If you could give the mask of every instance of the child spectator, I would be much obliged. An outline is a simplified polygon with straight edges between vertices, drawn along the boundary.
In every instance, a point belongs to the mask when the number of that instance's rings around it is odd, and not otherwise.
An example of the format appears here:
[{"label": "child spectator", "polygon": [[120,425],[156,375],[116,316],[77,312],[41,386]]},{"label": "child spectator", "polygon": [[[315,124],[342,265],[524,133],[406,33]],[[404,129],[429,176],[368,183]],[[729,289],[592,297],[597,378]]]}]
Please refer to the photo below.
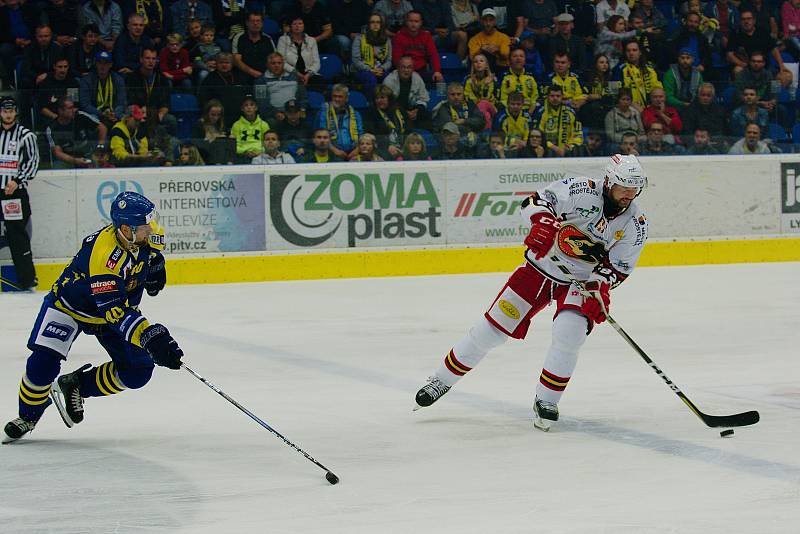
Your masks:
[{"label": "child spectator", "polygon": [[177,166],[204,166],[205,164],[197,147],[190,143],[185,143],[180,146],[179,151],[179,157],[176,163]]},{"label": "child spectator", "polygon": [[288,153],[280,150],[280,137],[278,133],[274,131],[268,131],[264,133],[263,142],[264,152],[252,159],[251,163],[265,165],[282,164],[295,163],[294,158]]},{"label": "child spectator", "polygon": [[496,101],[496,79],[490,68],[487,57],[480,53],[473,56],[471,60],[471,70],[469,75],[465,78],[464,85],[464,95],[466,100],[474,104],[486,118],[486,129],[491,128],[492,121],[497,112]]},{"label": "child spectator", "polygon": [[241,110],[242,114],[236,122],[232,125],[231,132],[232,137],[236,140],[236,152],[240,159],[245,161],[249,161],[261,154],[261,147],[263,138],[265,133],[270,130],[270,125],[258,115],[258,106],[256,101],[253,97],[248,95],[244,99],[241,105]]},{"label": "child spectator", "polygon": [[221,48],[214,42],[215,34],[215,27],[212,25],[203,25],[200,37],[200,41],[191,49],[190,54],[195,75],[196,84],[198,85],[207,77],[209,73],[216,70],[216,55],[221,52]]},{"label": "child spectator", "polygon": [[397,158],[397,160],[407,161],[424,160],[431,160],[431,158],[428,154],[426,144],[424,138],[419,134],[415,132],[407,134],[402,151],[402,155]]},{"label": "child spectator", "polygon": [[177,33],[170,33],[167,37],[167,46],[160,51],[159,58],[159,66],[162,73],[171,83],[173,87],[179,86],[188,89],[192,89],[191,76],[193,71],[187,50],[182,47],[183,39],[181,35]]},{"label": "child spectator", "polygon": [[107,145],[103,144],[98,144],[92,152],[92,163],[91,168],[103,169],[108,168],[114,168],[114,165],[110,161],[111,152]]}]

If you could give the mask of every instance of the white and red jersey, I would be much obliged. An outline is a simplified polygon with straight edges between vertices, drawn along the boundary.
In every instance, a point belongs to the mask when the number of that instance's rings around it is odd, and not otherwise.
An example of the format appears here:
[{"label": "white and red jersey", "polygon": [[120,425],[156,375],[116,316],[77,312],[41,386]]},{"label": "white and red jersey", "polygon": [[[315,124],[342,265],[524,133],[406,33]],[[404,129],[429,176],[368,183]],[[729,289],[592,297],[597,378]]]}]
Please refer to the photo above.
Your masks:
[{"label": "white and red jersey", "polygon": [[[634,201],[624,212],[609,219],[604,214],[604,181],[582,177],[575,177],[553,183],[537,192],[532,201],[521,209],[521,215],[530,224],[530,217],[537,212],[552,210],[561,222],[561,228],[551,252],[557,255],[577,279],[584,281],[597,279],[609,282],[613,287],[626,278],[633,270],[647,238],[647,220]],[[527,261],[548,277],[563,284],[567,283],[558,267],[546,256],[538,261],[529,250],[525,252]]]}]

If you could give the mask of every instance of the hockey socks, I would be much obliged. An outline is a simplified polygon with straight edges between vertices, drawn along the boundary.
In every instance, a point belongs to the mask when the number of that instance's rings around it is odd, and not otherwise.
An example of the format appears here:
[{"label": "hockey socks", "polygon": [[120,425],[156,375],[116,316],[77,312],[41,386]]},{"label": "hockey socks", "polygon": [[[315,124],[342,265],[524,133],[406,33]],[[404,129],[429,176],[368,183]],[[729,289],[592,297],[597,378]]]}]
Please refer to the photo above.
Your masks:
[{"label": "hockey socks", "polygon": [[27,372],[22,378],[19,387],[19,414],[22,419],[35,423],[39,420],[45,410],[51,403],[49,396],[51,388],[51,384],[40,386],[33,383],[28,377]]},{"label": "hockey socks", "polygon": [[487,355],[489,351],[503,344],[509,338],[489,323],[482,315],[465,336],[454,345],[451,351],[447,354],[436,372],[436,376],[447,386],[452,386],[462,377],[471,370]]},{"label": "hockey socks", "polygon": [[114,362],[107,362],[96,367],[80,372],[80,391],[83,398],[113,395],[121,392],[127,389],[120,379],[117,372]]},{"label": "hockey socks", "polygon": [[579,351],[587,337],[587,319],[579,313],[569,310],[564,310],[554,319],[552,331],[552,339],[536,389],[536,397],[548,403],[557,404],[567,386],[576,366]]}]

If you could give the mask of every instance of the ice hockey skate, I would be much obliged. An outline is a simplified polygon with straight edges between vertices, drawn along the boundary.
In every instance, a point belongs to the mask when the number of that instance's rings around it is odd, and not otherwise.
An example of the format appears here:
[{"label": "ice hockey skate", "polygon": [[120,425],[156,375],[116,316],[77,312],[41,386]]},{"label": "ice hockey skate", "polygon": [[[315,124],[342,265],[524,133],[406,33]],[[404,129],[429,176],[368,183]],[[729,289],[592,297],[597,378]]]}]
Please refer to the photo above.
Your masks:
[{"label": "ice hockey skate", "polygon": [[74,372],[60,376],[53,385],[51,392],[51,397],[66,426],[70,428],[76,424],[79,424],[84,419],[83,398],[80,392],[80,373],[86,369],[90,368],[91,364],[86,364]]},{"label": "ice hockey skate", "polygon": [[552,423],[558,420],[559,416],[558,408],[556,404],[540,400],[541,399],[536,398],[533,406],[534,416],[534,426],[539,429],[546,432],[550,430]]},{"label": "ice hockey skate", "polygon": [[37,421],[29,421],[19,417],[7,423],[4,428],[4,435],[2,441],[3,444],[11,443],[20,439],[30,432],[35,428]]},{"label": "ice hockey skate", "polygon": [[427,407],[431,405],[435,402],[448,391],[449,391],[450,387],[442,382],[437,376],[428,377],[428,383],[421,388],[417,393],[415,398],[416,404],[413,410],[413,412],[423,407]]}]

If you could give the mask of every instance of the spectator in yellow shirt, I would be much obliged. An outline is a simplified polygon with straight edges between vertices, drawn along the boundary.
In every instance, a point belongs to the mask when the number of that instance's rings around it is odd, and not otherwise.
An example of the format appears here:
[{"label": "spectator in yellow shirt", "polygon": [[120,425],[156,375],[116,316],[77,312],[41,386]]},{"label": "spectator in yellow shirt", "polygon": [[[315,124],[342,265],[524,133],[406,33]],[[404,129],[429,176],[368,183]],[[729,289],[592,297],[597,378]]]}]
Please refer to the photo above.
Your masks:
[{"label": "spectator in yellow shirt", "polygon": [[499,67],[508,67],[511,42],[510,37],[496,29],[496,12],[491,8],[485,8],[481,14],[481,23],[482,31],[471,38],[468,43],[469,54],[471,58],[479,53],[486,55],[490,63],[491,70],[496,72]]}]

